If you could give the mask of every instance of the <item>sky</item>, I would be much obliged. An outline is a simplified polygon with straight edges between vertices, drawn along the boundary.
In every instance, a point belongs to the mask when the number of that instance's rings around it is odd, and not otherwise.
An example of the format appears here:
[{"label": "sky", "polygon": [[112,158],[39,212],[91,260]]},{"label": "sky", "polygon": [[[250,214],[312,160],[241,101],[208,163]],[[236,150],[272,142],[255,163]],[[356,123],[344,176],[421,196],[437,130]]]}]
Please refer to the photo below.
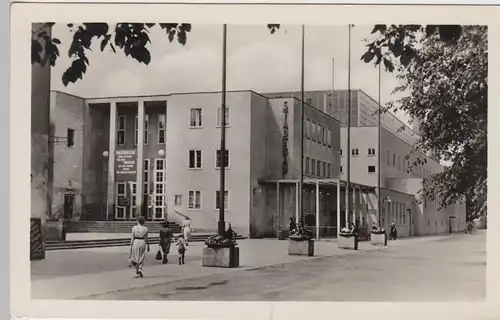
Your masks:
[{"label": "sky", "polygon": [[[98,97],[148,95],[188,92],[220,91],[222,70],[222,25],[192,25],[192,29],[187,38],[187,44],[183,46],[176,42],[170,44],[164,31],[157,27],[151,30],[149,47],[152,57],[149,66],[139,63],[120,52],[114,53],[109,49],[100,52],[100,41],[94,42],[92,52],[87,53],[91,64],[83,79],[66,87],[62,84],[61,76],[72,60],[67,53],[73,35],[64,24],[56,24],[53,28],[53,37],[59,38],[63,42],[60,46],[61,56],[52,71],[52,89],[87,98]],[[227,25],[227,90],[253,90],[257,92],[300,91],[301,71],[301,25],[283,26],[272,36],[265,25]],[[330,90],[332,86],[332,72],[334,74],[334,89],[348,89],[348,26],[305,26],[305,90]],[[361,56],[366,50],[364,39],[371,38],[372,25],[357,25],[351,29],[351,89],[361,89],[377,100],[378,96],[378,67],[360,60]],[[381,101],[385,103],[398,98],[390,93],[399,84],[396,75],[382,70]],[[409,118],[402,113],[396,113],[400,119],[407,122]],[[331,65],[335,58],[334,72]]]}]

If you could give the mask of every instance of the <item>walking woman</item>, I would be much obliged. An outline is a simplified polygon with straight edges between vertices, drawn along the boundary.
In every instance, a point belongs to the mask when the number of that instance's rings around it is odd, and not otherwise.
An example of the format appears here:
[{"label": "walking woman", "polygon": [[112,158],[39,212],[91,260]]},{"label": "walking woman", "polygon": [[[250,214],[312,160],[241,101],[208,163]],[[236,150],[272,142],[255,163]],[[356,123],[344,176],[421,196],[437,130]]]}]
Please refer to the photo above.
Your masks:
[{"label": "walking woman", "polygon": [[192,232],[191,219],[188,217],[187,216],[183,222],[182,231],[182,233],[186,242],[186,245],[188,245],[188,241],[190,240],[190,236]]},{"label": "walking woman", "polygon": [[132,228],[131,244],[130,255],[131,261],[136,270],[136,276],[143,278],[143,269],[146,252],[150,251],[148,235],[148,229],[145,225],[145,219],[142,215],[138,220],[138,224]]},{"label": "walking woman", "polygon": [[164,221],[166,222],[163,222],[159,231],[160,242],[159,244],[163,255],[163,259],[162,263],[164,264],[168,263],[168,254],[170,253],[170,249],[172,241],[173,235],[172,231],[169,227],[169,225],[168,221]]}]

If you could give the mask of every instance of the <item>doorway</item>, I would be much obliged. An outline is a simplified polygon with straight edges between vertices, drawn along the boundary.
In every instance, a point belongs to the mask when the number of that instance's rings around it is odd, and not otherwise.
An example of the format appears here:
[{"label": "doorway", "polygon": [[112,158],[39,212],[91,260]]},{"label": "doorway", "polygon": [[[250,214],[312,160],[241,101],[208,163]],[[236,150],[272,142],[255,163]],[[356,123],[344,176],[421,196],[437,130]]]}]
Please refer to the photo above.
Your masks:
[{"label": "doorway", "polygon": [[64,219],[68,219],[68,220],[73,218],[74,211],[75,195],[74,193],[66,193],[64,194],[63,211],[63,215]]}]

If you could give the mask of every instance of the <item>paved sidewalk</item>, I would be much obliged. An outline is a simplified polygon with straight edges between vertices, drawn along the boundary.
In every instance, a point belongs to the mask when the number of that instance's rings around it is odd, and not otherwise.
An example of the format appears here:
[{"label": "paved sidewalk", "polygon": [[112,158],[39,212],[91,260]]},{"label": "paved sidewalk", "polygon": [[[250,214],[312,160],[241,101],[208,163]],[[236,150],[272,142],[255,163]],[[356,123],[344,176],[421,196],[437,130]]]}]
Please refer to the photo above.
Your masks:
[{"label": "paved sidewalk", "polygon": [[[107,293],[144,287],[177,281],[224,273],[255,269],[273,265],[285,264],[328,256],[349,255],[358,255],[368,251],[385,250],[395,247],[410,246],[417,243],[437,241],[460,235],[448,235],[409,239],[401,241],[390,241],[388,247],[373,246],[368,242],[360,242],[359,251],[339,250],[335,241],[319,241],[315,243],[315,257],[308,257],[288,256],[287,251],[288,242],[284,241],[264,239],[241,240],[238,242],[240,249],[240,268],[227,269],[223,268],[207,268],[201,266],[202,243],[191,243],[187,253],[190,258],[184,267],[174,264],[162,265],[158,264],[154,265],[149,264],[145,266],[144,278],[140,279],[134,278],[135,274],[133,269],[126,269],[91,273],[60,277],[45,278],[41,277],[31,282],[32,298],[39,299],[79,299]],[[78,249],[82,252],[94,251],[103,252],[119,251],[125,266],[128,255],[128,248],[100,248],[98,249]],[[152,246],[150,255],[154,256],[156,252],[156,246]],[[50,264],[50,255],[46,262]],[[172,254],[171,259],[176,257]]]}]

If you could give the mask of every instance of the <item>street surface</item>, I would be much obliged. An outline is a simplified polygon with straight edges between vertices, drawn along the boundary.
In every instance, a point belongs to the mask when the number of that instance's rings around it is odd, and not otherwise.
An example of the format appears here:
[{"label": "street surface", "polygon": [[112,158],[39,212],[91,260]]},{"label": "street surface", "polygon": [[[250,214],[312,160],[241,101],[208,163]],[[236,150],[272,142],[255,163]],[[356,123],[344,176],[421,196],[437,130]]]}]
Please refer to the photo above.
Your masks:
[{"label": "street surface", "polygon": [[[334,242],[316,242],[316,257],[289,257],[286,253],[287,241],[267,240],[245,240],[240,242],[241,252],[241,267],[237,269],[201,268],[201,244],[190,244],[186,266],[171,265],[161,266],[153,259],[157,249],[154,245],[147,259],[144,279],[133,279],[133,270],[126,268],[126,248],[91,249],[51,252],[45,261],[32,262],[33,298],[120,300],[199,300],[238,301],[446,301],[480,301],[485,298],[486,284],[486,233],[482,231],[474,235],[458,235],[404,239],[389,242],[388,248],[373,247],[366,243],[360,243],[360,251],[340,251]],[[64,291],[69,285],[73,293]]]}]

